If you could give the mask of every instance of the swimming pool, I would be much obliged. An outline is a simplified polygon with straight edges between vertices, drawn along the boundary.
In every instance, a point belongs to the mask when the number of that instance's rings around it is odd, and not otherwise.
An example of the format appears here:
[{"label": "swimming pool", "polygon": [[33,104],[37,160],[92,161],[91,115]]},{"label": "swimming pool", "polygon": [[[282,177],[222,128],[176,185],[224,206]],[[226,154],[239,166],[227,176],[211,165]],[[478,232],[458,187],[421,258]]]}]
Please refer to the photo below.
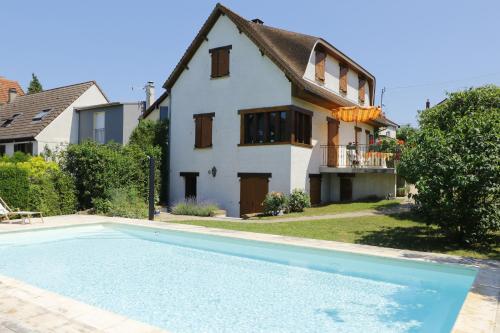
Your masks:
[{"label": "swimming pool", "polygon": [[450,331],[476,274],[476,270],[457,266],[398,260],[339,252],[260,242],[208,235],[115,224],[94,225],[0,234],[0,274],[64,295],[107,310],[175,332],[446,332]]}]

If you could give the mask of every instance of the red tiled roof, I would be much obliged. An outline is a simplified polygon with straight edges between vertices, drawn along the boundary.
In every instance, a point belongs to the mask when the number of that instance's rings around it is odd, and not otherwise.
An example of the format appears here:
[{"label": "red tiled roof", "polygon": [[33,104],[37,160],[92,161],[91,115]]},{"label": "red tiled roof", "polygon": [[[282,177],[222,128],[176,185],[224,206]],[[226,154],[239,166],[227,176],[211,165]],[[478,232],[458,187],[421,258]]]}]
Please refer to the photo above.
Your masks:
[{"label": "red tiled roof", "polygon": [[9,80],[3,77],[0,77],[0,104],[8,103],[7,102],[9,97],[8,96],[10,87],[11,88],[15,88],[17,92],[18,96],[22,96],[25,94],[23,90],[17,81],[15,81]]}]

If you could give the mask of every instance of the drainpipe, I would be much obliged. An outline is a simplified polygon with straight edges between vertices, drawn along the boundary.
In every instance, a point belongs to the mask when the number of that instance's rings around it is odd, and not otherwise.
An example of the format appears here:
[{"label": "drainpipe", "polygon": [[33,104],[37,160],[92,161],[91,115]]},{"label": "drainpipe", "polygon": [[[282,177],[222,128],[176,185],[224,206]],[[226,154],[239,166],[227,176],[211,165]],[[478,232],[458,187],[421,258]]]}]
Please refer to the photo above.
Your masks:
[{"label": "drainpipe", "polygon": [[166,201],[167,209],[170,208],[170,173],[171,169],[170,165],[171,141],[171,125],[172,103],[172,96],[171,89],[168,90],[169,97],[169,101],[167,118],[168,120],[167,143],[167,155],[166,160],[167,168],[165,184],[166,184]]}]

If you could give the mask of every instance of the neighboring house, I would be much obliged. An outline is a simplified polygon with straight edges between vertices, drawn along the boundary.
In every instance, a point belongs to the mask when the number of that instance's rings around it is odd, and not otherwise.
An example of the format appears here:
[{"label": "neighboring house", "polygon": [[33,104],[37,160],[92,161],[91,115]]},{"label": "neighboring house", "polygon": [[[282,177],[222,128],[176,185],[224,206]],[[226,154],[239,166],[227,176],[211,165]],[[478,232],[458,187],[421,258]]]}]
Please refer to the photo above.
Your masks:
[{"label": "neighboring house", "polygon": [[17,81],[9,80],[3,77],[0,77],[0,119],[2,116],[2,106],[8,103],[16,97],[25,95],[23,90]]},{"label": "neighboring house", "polygon": [[80,143],[89,139],[94,140],[100,143],[107,143],[111,141],[123,144],[128,143],[131,134],[133,130],[138,124],[138,120],[144,110],[144,103],[140,102],[130,103],[120,103],[116,102],[84,107],[80,107],[75,109],[78,113],[79,117],[79,131],[78,142]]},{"label": "neighboring house", "polygon": [[232,217],[261,211],[263,198],[270,191],[289,192],[297,187],[309,192],[313,203],[360,199],[371,196],[383,197],[395,194],[396,176],[391,160],[395,156],[382,152],[372,152],[370,146],[378,129],[394,124],[383,116],[365,123],[338,121],[331,112],[341,106],[372,106],[374,102],[375,77],[324,39],[265,26],[261,20],[246,20],[218,3],[215,8],[163,86],[167,91],[142,115],[148,119],[170,118],[170,143],[169,200],[171,204],[189,197],[216,202]]},{"label": "neighboring house", "polygon": [[52,150],[60,149],[70,143],[78,143],[78,116],[74,109],[80,107],[97,104],[108,103],[107,98],[95,82],[91,81],[47,90],[27,95],[17,96],[2,107],[0,121],[0,154],[6,154],[10,155],[17,151],[20,151],[34,155],[42,153],[46,147]]},{"label": "neighboring house", "polygon": [[388,119],[386,119],[388,124],[378,129],[378,135],[381,137],[385,137],[389,138],[396,139],[397,129],[399,126],[399,125],[393,122]]}]

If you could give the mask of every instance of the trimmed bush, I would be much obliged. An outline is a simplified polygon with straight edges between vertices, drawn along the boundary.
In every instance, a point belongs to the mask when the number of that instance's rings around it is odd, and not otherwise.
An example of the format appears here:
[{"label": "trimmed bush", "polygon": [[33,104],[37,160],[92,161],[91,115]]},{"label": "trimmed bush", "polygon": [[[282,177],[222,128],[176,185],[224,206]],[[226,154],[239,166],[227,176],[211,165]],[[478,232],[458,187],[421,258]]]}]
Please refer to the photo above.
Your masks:
[{"label": "trimmed bush", "polygon": [[176,215],[204,216],[211,216],[216,211],[220,208],[215,204],[207,202],[197,202],[194,198],[190,198],[185,200],[174,205],[172,209],[172,213]]},{"label": "trimmed bush", "polygon": [[262,204],[263,204],[264,212],[265,215],[270,215],[275,216],[279,215],[282,211],[286,210],[287,204],[287,199],[285,195],[281,192],[271,192],[266,195],[266,196]]},{"label": "trimmed bush", "polygon": [[288,196],[287,203],[287,212],[301,212],[306,208],[311,207],[310,198],[309,196],[304,190],[300,189],[294,189],[290,195]]}]

